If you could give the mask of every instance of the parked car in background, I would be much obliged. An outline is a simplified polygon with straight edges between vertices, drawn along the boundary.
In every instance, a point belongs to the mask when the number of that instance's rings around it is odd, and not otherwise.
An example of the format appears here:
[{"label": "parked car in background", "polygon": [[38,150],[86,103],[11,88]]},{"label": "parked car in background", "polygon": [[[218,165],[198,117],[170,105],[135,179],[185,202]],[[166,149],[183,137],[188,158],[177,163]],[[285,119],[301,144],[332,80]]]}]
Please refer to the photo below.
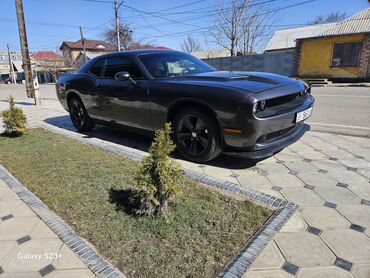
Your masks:
[{"label": "parked car in background", "polygon": [[261,158],[270,156],[299,139],[307,129],[303,121],[311,115],[314,99],[310,93],[310,88],[302,81],[274,74],[251,72],[226,72],[218,71],[202,61],[190,55],[181,52],[160,50],[137,50],[105,54],[91,60],[75,73],[61,77],[56,84],[57,95],[63,107],[70,113],[73,124],[81,132],[89,131],[97,123],[130,127],[136,130],[150,134],[155,130],[163,127],[166,122],[173,122],[173,137],[179,153],[189,160],[202,163],[213,159],[223,152],[243,152],[245,156],[252,158]]}]

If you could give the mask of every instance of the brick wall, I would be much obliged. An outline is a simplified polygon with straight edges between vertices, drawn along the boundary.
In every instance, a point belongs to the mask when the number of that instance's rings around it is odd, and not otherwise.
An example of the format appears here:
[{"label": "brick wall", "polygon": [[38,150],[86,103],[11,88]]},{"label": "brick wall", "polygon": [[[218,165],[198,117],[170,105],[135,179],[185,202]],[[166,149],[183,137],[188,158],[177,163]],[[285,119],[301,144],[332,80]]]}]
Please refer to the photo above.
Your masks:
[{"label": "brick wall", "polygon": [[369,36],[364,40],[362,48],[361,53],[359,68],[359,78],[363,78],[366,80],[370,80],[370,36]]}]

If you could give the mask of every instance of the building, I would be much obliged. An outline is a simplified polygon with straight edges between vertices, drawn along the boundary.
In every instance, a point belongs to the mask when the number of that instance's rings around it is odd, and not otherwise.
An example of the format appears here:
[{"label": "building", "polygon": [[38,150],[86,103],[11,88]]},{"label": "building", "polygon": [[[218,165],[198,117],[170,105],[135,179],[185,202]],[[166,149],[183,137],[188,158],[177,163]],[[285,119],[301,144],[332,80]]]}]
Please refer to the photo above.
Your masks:
[{"label": "building", "polygon": [[[0,82],[5,82],[10,76],[10,72],[9,61],[8,52],[6,51],[0,51]],[[21,77],[17,78],[18,72],[20,75],[23,71],[22,64],[22,55],[20,51],[11,51],[10,54],[14,72],[15,74],[15,78],[18,79]]]},{"label": "building", "polygon": [[64,58],[60,55],[52,51],[38,51],[31,54],[31,58],[33,65],[34,63],[34,68],[37,73],[39,83],[50,83],[54,82],[57,78],[58,73],[65,68]]},{"label": "building", "polygon": [[285,29],[278,30],[276,31],[266,47],[264,53],[271,53],[289,51],[295,52],[296,39],[301,38],[315,37],[320,35],[327,30],[335,26],[337,23],[329,23],[325,24],[319,24],[301,27]]},{"label": "building", "polygon": [[90,52],[86,51],[86,57],[85,59],[85,55],[83,51],[80,51],[80,52],[76,58],[74,62],[75,66],[78,68],[79,68],[86,62],[90,60],[95,57],[102,55],[102,53]]},{"label": "building", "polygon": [[326,30],[320,34],[312,37],[300,38],[296,39],[296,74],[303,78],[326,78],[336,81],[370,81],[370,8],[369,8],[345,20]]},{"label": "building", "polygon": [[[73,42],[63,41],[63,42],[60,47],[60,49],[62,52],[65,60],[66,66],[75,67],[76,67],[75,63],[75,60],[80,53],[82,50],[83,52],[83,47],[82,40],[77,40],[79,41]],[[91,40],[85,39],[84,44],[86,51],[91,52],[89,53],[101,54],[114,51],[116,50],[116,47],[113,45],[100,40]]]}]

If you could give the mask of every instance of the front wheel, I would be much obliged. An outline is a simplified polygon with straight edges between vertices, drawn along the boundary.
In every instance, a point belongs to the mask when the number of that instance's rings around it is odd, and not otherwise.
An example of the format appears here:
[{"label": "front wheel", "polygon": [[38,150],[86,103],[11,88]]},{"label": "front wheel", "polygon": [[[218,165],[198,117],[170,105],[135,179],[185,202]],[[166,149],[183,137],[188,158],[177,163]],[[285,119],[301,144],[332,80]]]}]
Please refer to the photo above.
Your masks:
[{"label": "front wheel", "polygon": [[94,123],[88,114],[83,104],[79,99],[75,98],[74,98],[70,100],[69,105],[69,109],[71,120],[76,129],[81,132],[89,131],[94,127]]},{"label": "front wheel", "polygon": [[199,109],[186,109],[177,114],[174,119],[174,139],[179,153],[187,159],[194,162],[203,163],[207,162],[218,156],[221,152],[221,141],[220,134],[216,120],[206,112]]}]

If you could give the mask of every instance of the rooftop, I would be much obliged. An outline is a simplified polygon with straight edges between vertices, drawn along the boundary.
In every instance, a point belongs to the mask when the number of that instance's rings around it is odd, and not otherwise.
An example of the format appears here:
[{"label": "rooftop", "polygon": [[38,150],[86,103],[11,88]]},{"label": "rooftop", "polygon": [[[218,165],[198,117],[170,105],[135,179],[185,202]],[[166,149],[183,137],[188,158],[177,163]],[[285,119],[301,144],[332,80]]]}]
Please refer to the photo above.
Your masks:
[{"label": "rooftop", "polygon": [[337,23],[334,27],[329,29],[322,33],[322,36],[343,35],[347,34],[366,33],[370,32],[370,8],[364,10],[341,22]]},{"label": "rooftop", "polygon": [[[115,51],[116,47],[113,45],[109,43],[99,40],[90,40],[86,39],[83,41],[85,41],[84,45],[86,50],[92,50],[111,51]],[[61,49],[62,49],[64,45],[74,50],[82,50],[83,48],[82,41],[81,39],[75,42],[65,41],[64,40],[60,48]]]},{"label": "rooftop", "polygon": [[344,35],[362,33],[370,33],[370,7],[340,22],[312,25],[303,27],[284,29],[276,31],[266,48],[265,51],[293,48],[295,47],[297,39],[314,38],[316,37],[327,36]]},{"label": "rooftop", "polygon": [[47,61],[57,61],[55,60],[63,61],[63,57],[60,55],[52,51],[38,51],[31,54],[31,57],[36,60]]},{"label": "rooftop", "polygon": [[334,23],[327,23],[325,24],[319,24],[300,27],[295,28],[283,29],[276,31],[267,46],[265,51],[277,50],[281,49],[294,48],[296,44],[295,40],[299,38],[315,37],[320,35],[327,30],[337,25]]}]

